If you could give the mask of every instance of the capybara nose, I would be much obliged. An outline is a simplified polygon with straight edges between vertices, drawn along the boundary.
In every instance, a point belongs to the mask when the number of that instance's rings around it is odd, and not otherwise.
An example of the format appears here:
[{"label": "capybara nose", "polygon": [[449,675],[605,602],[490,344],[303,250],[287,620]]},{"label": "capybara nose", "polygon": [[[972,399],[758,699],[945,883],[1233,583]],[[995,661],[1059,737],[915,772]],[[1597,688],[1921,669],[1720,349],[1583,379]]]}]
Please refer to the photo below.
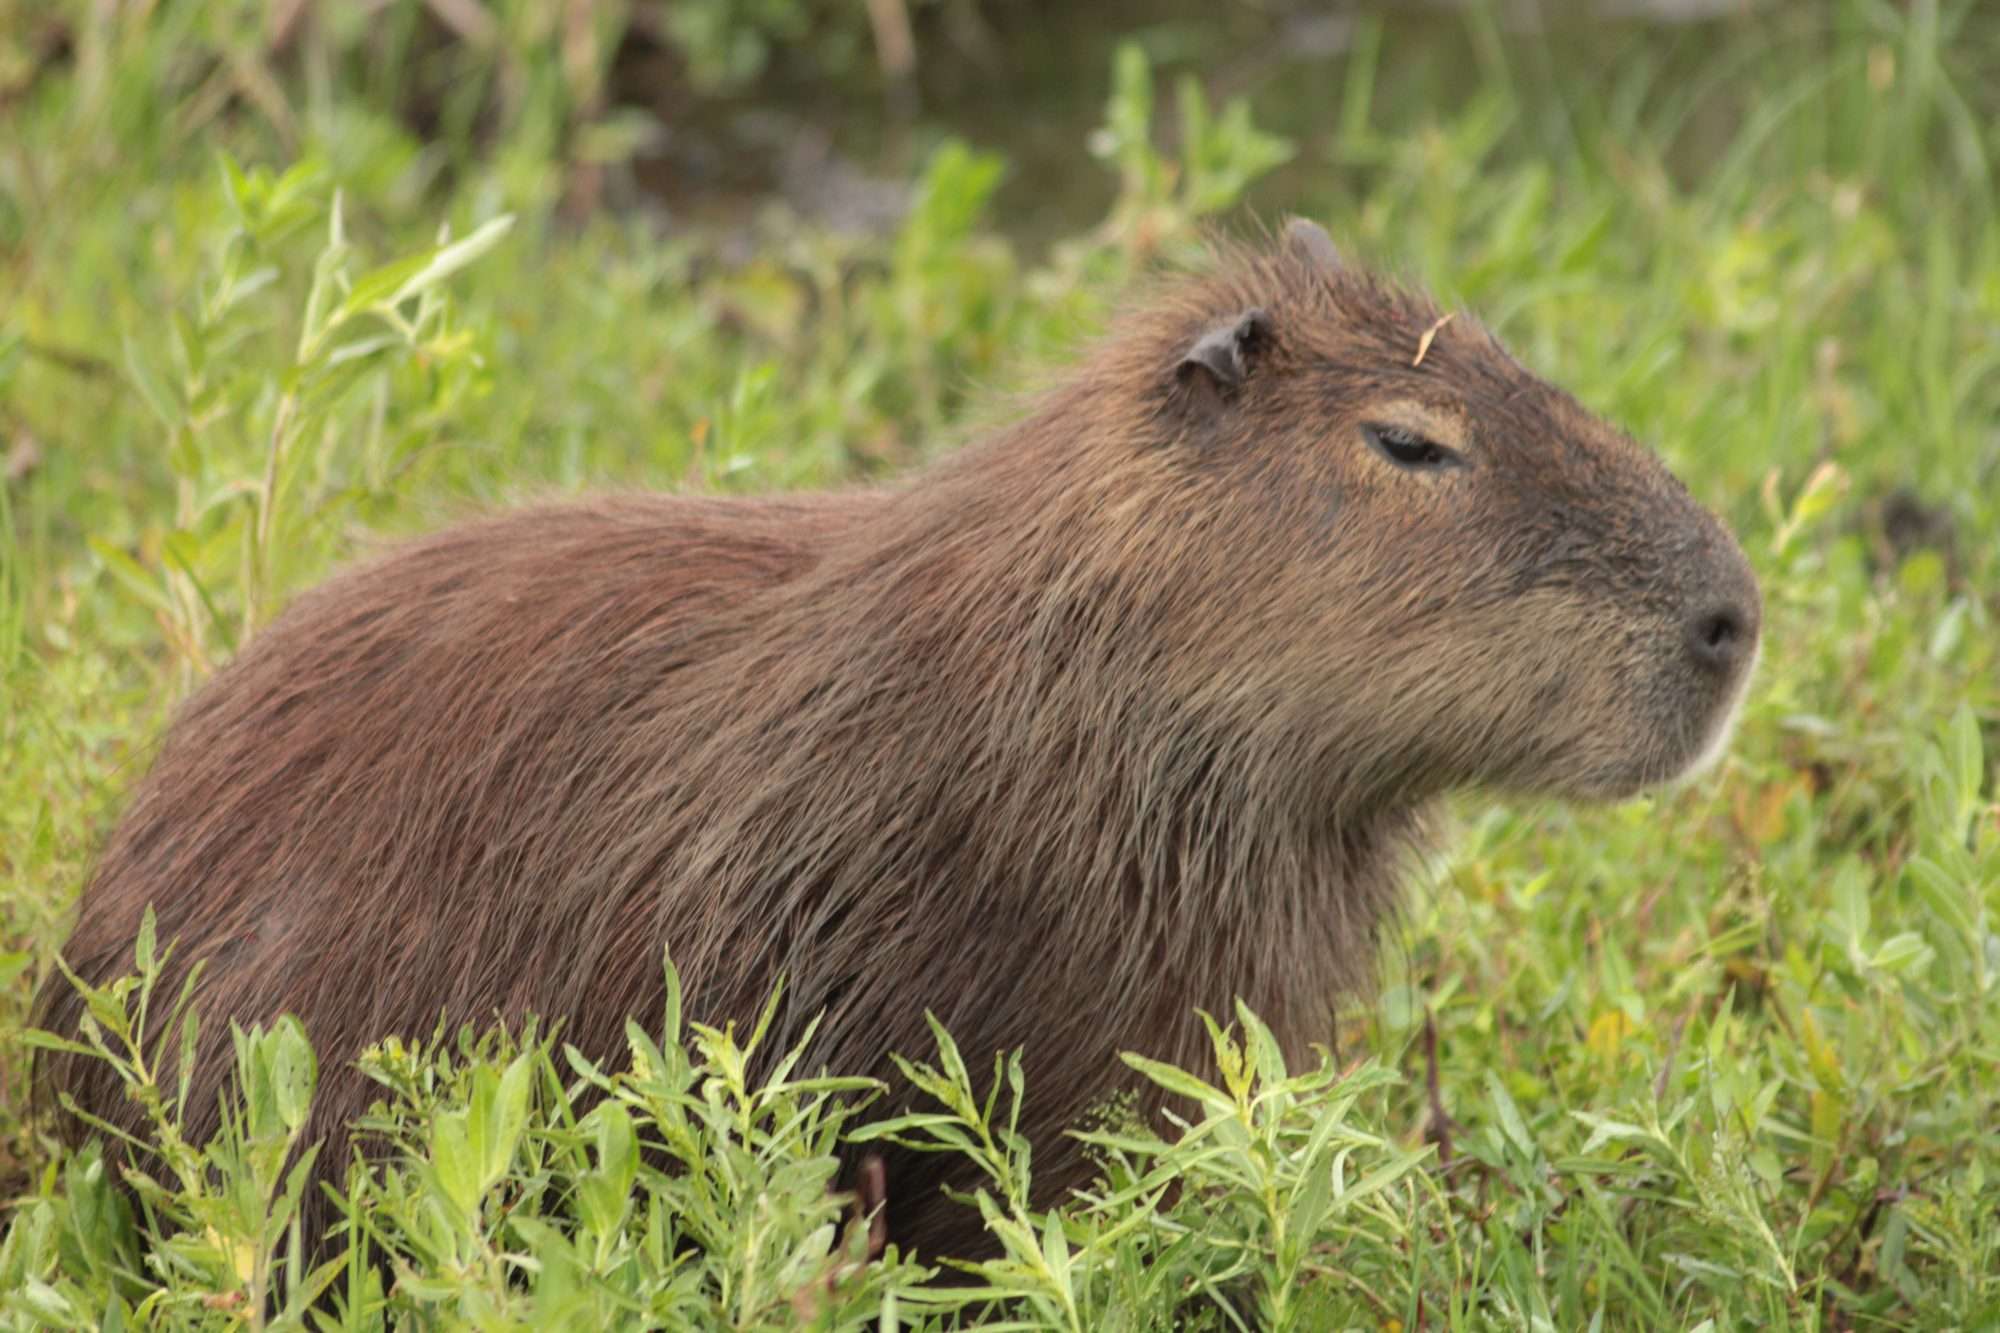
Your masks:
[{"label": "capybara nose", "polygon": [[1757,614],[1753,604],[1724,602],[1706,606],[1689,619],[1687,641],[1692,656],[1702,667],[1719,675],[1731,674],[1740,669],[1754,651],[1757,637]]}]

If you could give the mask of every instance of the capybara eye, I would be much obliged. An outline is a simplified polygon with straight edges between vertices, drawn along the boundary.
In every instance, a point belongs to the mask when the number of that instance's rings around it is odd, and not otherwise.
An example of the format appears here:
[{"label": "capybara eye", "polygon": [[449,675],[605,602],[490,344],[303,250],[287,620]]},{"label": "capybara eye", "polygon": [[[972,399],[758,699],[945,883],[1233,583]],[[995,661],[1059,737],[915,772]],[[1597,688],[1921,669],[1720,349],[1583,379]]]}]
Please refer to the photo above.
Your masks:
[{"label": "capybara eye", "polygon": [[1461,465],[1464,460],[1455,451],[1396,426],[1373,424],[1364,424],[1362,430],[1370,445],[1378,452],[1400,467],[1413,470],[1432,470]]}]

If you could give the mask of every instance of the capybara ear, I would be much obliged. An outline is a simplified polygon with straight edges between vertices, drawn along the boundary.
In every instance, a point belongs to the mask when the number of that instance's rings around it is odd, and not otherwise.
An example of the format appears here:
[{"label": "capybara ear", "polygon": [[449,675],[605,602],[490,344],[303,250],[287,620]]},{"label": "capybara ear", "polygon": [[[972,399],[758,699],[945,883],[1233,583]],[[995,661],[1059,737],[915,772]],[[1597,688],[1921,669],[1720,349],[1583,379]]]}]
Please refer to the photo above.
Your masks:
[{"label": "capybara ear", "polygon": [[1232,395],[1249,377],[1260,355],[1271,341],[1272,324],[1267,312],[1253,308],[1211,327],[1196,340],[1177,365],[1177,380],[1185,386],[1201,385],[1221,398]]},{"label": "capybara ear", "polygon": [[1337,269],[1341,263],[1339,253],[1328,233],[1317,224],[1304,218],[1294,217],[1288,221],[1284,233],[1284,245],[1291,254],[1320,268]]}]

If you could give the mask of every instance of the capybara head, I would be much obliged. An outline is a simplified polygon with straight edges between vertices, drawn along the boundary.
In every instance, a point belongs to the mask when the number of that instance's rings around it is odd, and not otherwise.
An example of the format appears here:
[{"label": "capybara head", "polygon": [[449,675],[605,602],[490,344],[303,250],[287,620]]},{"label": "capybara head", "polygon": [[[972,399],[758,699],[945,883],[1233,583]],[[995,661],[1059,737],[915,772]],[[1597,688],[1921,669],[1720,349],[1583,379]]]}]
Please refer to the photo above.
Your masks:
[{"label": "capybara head", "polygon": [[1130,517],[1124,539],[1107,547],[1122,562],[1143,551],[1149,577],[1187,618],[1173,648],[1195,692],[1297,737],[1308,772],[1339,790],[1407,801],[1463,785],[1582,798],[1618,798],[1695,770],[1720,752],[1756,659],[1762,601],[1739,546],[1654,455],[1521,366],[1479,325],[1344,263],[1318,227],[1295,221],[1275,252],[1254,256],[1135,315],[1128,338],[1112,340],[1092,378],[1115,397],[1138,397],[1146,425],[1122,435],[1122,458],[1104,470],[1132,472],[1150,507]]},{"label": "capybara head", "polygon": [[[757,499],[616,495],[530,507],[417,539],[304,595],[186,703],[84,891],[68,962],[93,983],[125,973],[145,909],[175,949],[165,994],[199,961],[203,1044],[189,1084],[189,1138],[211,1132],[229,1068],[228,1025],[297,1014],[319,1050],[321,1081],[308,1133],[325,1171],[346,1161],[345,1130],[378,1092],[353,1064],[371,1040],[538,1013],[596,1061],[619,1058],[628,1022],[661,1012],[663,947],[679,969],[691,1018],[751,1021],[784,976],[767,1050],[813,1038],[807,1064],[897,1080],[892,1054],[923,1055],[933,1010],[973,1058],[1022,1047],[1031,1097],[1022,1122],[1045,1201],[1092,1175],[1067,1126],[1126,1077],[1120,1050],[1193,1065],[1207,1054],[1195,1011],[1249,1002],[1294,1059],[1328,1036],[1333,1003],[1371,971],[1377,929],[1433,797],[1466,787],[1617,797],[1684,772],[1718,749],[1757,652],[1759,596],[1739,549],[1650,455],[1521,367],[1475,325],[1340,261],[1323,232],[1301,223],[1283,241],[1146,299],[1021,417],[891,486]],[[930,1255],[979,1248],[981,1219],[936,1188],[975,1182],[964,1161],[890,1149],[886,1166],[890,1234]],[[105,1065],[56,1055],[39,1076],[99,1120],[133,1129],[142,1115]],[[83,1006],[59,978],[40,997],[42,1025],[74,1033]],[[329,1220],[321,1192],[309,1190],[308,1233]]]}]

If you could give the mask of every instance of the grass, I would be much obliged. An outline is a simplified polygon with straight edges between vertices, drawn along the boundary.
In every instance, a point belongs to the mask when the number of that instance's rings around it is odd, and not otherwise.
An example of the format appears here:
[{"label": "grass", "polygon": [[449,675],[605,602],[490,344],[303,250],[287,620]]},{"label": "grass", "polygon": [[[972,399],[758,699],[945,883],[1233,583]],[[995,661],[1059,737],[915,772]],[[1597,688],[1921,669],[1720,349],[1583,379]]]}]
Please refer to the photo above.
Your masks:
[{"label": "grass", "polygon": [[[615,199],[639,130],[603,93],[622,8],[563,63],[550,3],[509,0],[490,49],[433,40],[409,5],[368,26],[332,18],[277,49],[254,6],[65,7],[51,20],[1,0],[0,453],[0,1178],[11,1197],[0,1261],[0,1321],[12,1326],[482,1325],[1123,1327],[1972,1328],[2000,1326],[2000,806],[1991,757],[2000,750],[2000,309],[2000,23],[1974,3],[1834,1],[1730,21],[1717,39],[1612,33],[1588,68],[1475,12],[1437,46],[1372,23],[1300,99],[1321,126],[1284,142],[1181,88],[1155,98],[1148,40],[1122,56],[1098,150],[1120,182],[1105,224],[1034,257],[1007,240],[990,205],[1004,162],[947,140],[926,159],[911,214],[890,238],[852,238],[767,215],[746,260],[709,235],[658,234],[639,211],[574,206],[586,177]],[[798,1069],[762,1088],[745,1083],[743,1037],[638,1014],[629,1069],[580,1068],[532,1032],[379,1048],[392,1169],[349,1180],[360,1243],[318,1275],[286,1262],[284,1151],[312,1077],[308,1040],[290,1024],[241,1038],[246,1101],[230,1135],[175,1150],[134,1211],[107,1185],[117,1152],[56,1156],[25,1101],[27,996],[51,967],[93,846],[172,706],[285,599],[373,541],[521,495],[612,483],[759,490],[882,472],[947,446],[978,394],[1050,366],[1155,255],[1189,248],[1204,220],[1239,225],[1245,202],[1321,217],[1345,246],[1477,308],[1528,362],[1652,443],[1745,540],[1768,597],[1766,656],[1736,746],[1718,772],[1683,791],[1602,811],[1463,802],[1458,832],[1384,950],[1382,992],[1342,1026],[1343,1077],[1275,1067],[1247,1017],[1219,1045],[1219,1069],[1152,1073],[1192,1092],[1192,1131],[1176,1143],[1108,1137],[1105,1196],[1048,1218],[1026,1208],[1004,1068],[921,1050],[941,1118],[894,1131],[973,1146],[1007,1258],[925,1287],[911,1262],[852,1266],[826,1188],[830,1144],[859,1132],[838,1083]],[[101,1002],[102,1038],[172,1128],[172,1099],[118,1037],[132,987]],[[1425,1144],[1432,1042],[1450,1160]]]}]

